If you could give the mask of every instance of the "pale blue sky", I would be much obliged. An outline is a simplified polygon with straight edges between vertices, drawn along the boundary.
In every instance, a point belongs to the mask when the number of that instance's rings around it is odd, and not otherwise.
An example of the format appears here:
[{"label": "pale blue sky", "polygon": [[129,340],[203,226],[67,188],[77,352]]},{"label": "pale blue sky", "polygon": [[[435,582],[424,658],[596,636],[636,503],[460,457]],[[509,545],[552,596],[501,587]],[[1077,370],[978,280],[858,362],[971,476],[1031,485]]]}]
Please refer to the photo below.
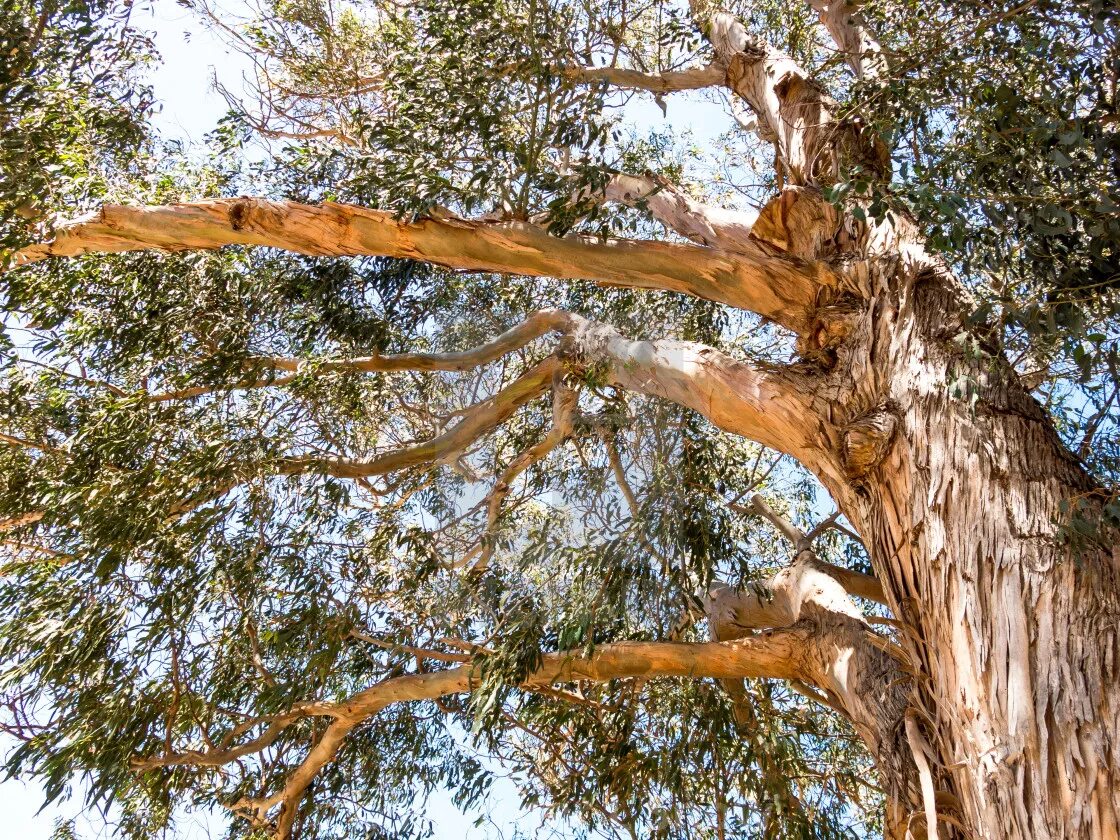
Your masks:
[{"label": "pale blue sky", "polygon": [[[199,143],[226,111],[226,103],[213,87],[214,73],[229,90],[239,90],[241,75],[249,69],[248,62],[199,25],[193,14],[169,0],[155,0],[153,8],[136,8],[131,19],[137,27],[152,31],[163,60],[151,77],[161,109],[155,118],[156,127],[164,137]],[[89,838],[110,838],[101,814],[85,814],[80,789],[70,801],[53,805],[38,813],[43,801],[42,789],[34,783],[11,780],[0,784],[0,837],[22,840],[48,840],[57,820],[76,818],[80,835]],[[489,818],[478,829],[472,826],[479,813],[464,815],[456,810],[445,793],[433,796],[427,816],[437,823],[437,837],[450,840],[510,837],[515,824],[530,837],[539,823],[538,815],[520,813],[515,788],[508,780],[497,781],[490,805],[484,809]],[[668,115],[678,131],[685,125],[699,143],[708,143],[727,128],[727,117],[717,105],[675,98],[668,101]],[[221,837],[225,819],[219,815],[190,815],[180,823],[182,840],[206,840]],[[665,116],[653,101],[635,100],[628,107],[628,116],[644,128],[668,127]],[[0,755],[11,745],[0,739]],[[236,8],[238,4],[226,2],[225,8]]]}]

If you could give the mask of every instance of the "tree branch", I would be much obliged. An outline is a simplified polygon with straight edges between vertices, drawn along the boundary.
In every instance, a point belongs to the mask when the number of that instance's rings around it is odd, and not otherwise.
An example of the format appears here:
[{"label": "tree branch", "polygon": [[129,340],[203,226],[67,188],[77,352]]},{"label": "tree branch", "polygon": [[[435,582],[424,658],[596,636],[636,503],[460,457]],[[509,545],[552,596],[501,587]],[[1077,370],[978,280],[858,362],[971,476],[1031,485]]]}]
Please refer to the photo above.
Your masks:
[{"label": "tree branch", "polygon": [[696,411],[722,429],[750,439],[817,466],[824,448],[818,437],[827,423],[816,412],[811,395],[811,381],[791,368],[756,368],[702,344],[672,340],[638,341],[627,339],[609,326],[572,315],[573,327],[561,348],[590,368],[601,367],[612,384],[639,393],[664,398]]},{"label": "tree branch", "polygon": [[607,200],[626,205],[647,207],[654,217],[668,228],[698,244],[746,255],[759,255],[761,242],[751,236],[752,227],[758,216],[757,212],[732,211],[698,202],[664,180],[651,177],[620,174],[612,178],[604,192]]},{"label": "tree branch", "polygon": [[[782,626],[812,626],[818,630],[817,646],[806,650],[805,657],[814,678],[802,681],[822,691],[830,706],[846,714],[874,752],[884,733],[883,704],[889,694],[893,705],[898,703],[902,694],[903,670],[892,644],[876,635],[868,625],[867,619],[811,548],[800,549],[791,563],[767,580],[735,589],[717,580],[710,589],[704,604],[713,640],[751,637],[762,628]],[[744,695],[740,679],[723,681],[736,707],[736,719],[746,718],[740,708]]]},{"label": "tree branch", "polygon": [[384,453],[369,459],[355,459],[343,457],[299,456],[283,459],[279,473],[289,475],[310,472],[342,478],[370,477],[451,458],[488,432],[505,422],[518,408],[549,391],[555,376],[563,372],[563,363],[555,356],[549,356],[493,396],[472,406],[463,413],[459,422],[446,432],[422,443]]},{"label": "tree branch", "polygon": [[[804,651],[816,644],[814,630],[805,626],[778,630],[735,641],[698,644],[663,642],[622,642],[600,646],[589,655],[581,651],[546,654],[539,668],[522,683],[529,690],[577,680],[604,681],[637,677],[739,678],[764,677],[815,682],[817,674],[803,672]],[[301,716],[312,714],[335,718],[299,765],[289,776],[283,788],[269,797],[239,800],[232,809],[265,822],[274,807],[282,806],[275,824],[275,837],[282,840],[289,838],[300,799],[318,772],[334,759],[351,730],[393,703],[435,699],[446,695],[471,691],[479,685],[476,666],[466,665],[441,671],[407,675],[383,681],[337,704],[315,703],[301,708]],[[133,766],[140,769],[156,766],[213,764],[213,760],[199,761],[199,754],[183,753],[181,758],[138,759]]]},{"label": "tree branch", "polygon": [[[295,456],[284,458],[269,467],[275,475],[317,474],[350,479],[382,475],[408,468],[453,458],[474,442],[506,421],[517,409],[548,391],[555,377],[563,371],[564,363],[554,355],[548,357],[489,398],[473,405],[462,412],[458,423],[447,431],[425,442],[382,453],[369,459],[354,459],[345,457]],[[175,505],[168,512],[169,516],[182,515],[224,495],[243,482],[238,478],[199,491]],[[44,511],[32,511],[24,514],[0,520],[0,533],[40,521],[44,515]]]},{"label": "tree branch", "polygon": [[712,63],[704,67],[650,74],[634,70],[614,67],[564,67],[561,72],[565,77],[584,82],[605,82],[614,87],[634,89],[660,94],[694,90],[723,85],[726,80],[726,69],[718,63]]},{"label": "tree branch", "polygon": [[692,12],[722,62],[727,63],[727,85],[748,104],[758,117],[761,136],[775,143],[788,180],[795,186],[827,184],[836,180],[844,170],[858,164],[878,176],[887,173],[890,166],[889,154],[874,132],[863,131],[858,123],[837,119],[837,105],[804,69],[786,55],[765,41],[751,35],[738,19],[716,7],[712,0],[689,0]]},{"label": "tree branch", "polygon": [[819,18],[858,79],[877,79],[886,75],[887,64],[880,45],[871,32],[867,23],[858,9],[859,3],[852,0],[809,0],[809,4],[818,14]]},{"label": "tree branch", "polygon": [[[826,442],[837,434],[816,409],[813,396],[814,378],[795,367],[753,367],[705,345],[671,340],[635,341],[624,338],[613,328],[561,310],[543,310],[483,347],[457,354],[405,354],[395,357],[371,357],[360,361],[362,368],[413,367],[447,370],[496,357],[551,329],[564,335],[557,353],[545,358],[494,395],[463,410],[456,425],[429,440],[363,458],[317,455],[292,455],[265,465],[265,472],[275,475],[321,474],[346,479],[366,478],[451,460],[511,417],[520,407],[546,393],[568,366],[601,371],[612,384],[636,392],[667,399],[696,411],[721,428],[793,456],[820,472],[835,471]],[[203,489],[175,506],[168,515],[184,514],[229,492],[242,479],[235,478],[214,488]],[[567,436],[564,422],[540,446],[521,454],[510,467],[507,482]],[[41,520],[43,512],[30,512],[0,523],[0,531]],[[279,364],[296,366],[295,360],[279,359]],[[336,365],[354,364],[351,359]]]},{"label": "tree branch", "polygon": [[423,261],[457,269],[586,280],[622,287],[675,291],[753,311],[798,332],[807,328],[810,310],[820,288],[838,284],[840,278],[824,263],[788,257],[761,241],[752,254],[730,253],[688,245],[628,240],[599,240],[581,236],[555,237],[536,225],[513,221],[470,221],[447,215],[408,222],[381,211],[334,203],[315,205],[239,197],[163,206],[133,207],[108,204],[92,215],[60,225],[52,242],[26,248],[16,254],[15,265],[26,265],[54,256],[74,256],[94,252],[114,253],[152,249],[169,251],[210,250],[228,245],[269,246],[312,256],[382,256]]},{"label": "tree branch", "polygon": [[754,494],[751,499],[752,505],[757,512],[773,524],[794,546],[796,550],[800,551],[807,539],[805,533],[771,508],[760,494]]},{"label": "tree branch", "polygon": [[578,393],[558,382],[554,386],[553,426],[541,441],[521,451],[505,469],[488,498],[486,528],[483,539],[480,559],[472,566],[472,573],[480,573],[488,567],[493,556],[498,524],[502,505],[517,477],[532,465],[541,461],[572,434]]},{"label": "tree branch", "polygon": [[[444,353],[408,353],[349,358],[322,361],[315,365],[316,372],[349,371],[355,372],[442,371],[454,372],[470,370],[495,360],[525,346],[534,340],[548,333],[563,329],[568,323],[567,313],[553,309],[544,309],[533,313],[523,321],[489,342],[469,350]],[[298,372],[307,362],[301,359],[286,357],[258,357],[247,360],[247,365],[263,365],[278,371],[290,371],[289,375],[263,378],[238,383],[232,388],[245,389],[287,385],[295,379]],[[155,402],[192,398],[223,390],[223,386],[195,386],[152,395],[148,400]]]},{"label": "tree branch", "polygon": [[[814,555],[816,568],[832,577],[850,594],[888,606],[883,587],[877,578],[821,560]],[[819,527],[808,535],[772,509],[758,493],[752,497],[752,505],[757,512],[772,523],[794,546],[796,551],[801,552],[811,549],[812,540],[821,531]]]}]

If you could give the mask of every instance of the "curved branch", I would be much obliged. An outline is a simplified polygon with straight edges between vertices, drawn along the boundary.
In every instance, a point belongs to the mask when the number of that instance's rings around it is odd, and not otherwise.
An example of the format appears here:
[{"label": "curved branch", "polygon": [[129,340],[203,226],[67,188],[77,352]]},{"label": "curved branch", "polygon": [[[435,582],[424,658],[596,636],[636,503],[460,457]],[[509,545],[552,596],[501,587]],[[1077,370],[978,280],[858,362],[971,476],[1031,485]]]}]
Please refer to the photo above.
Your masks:
[{"label": "curved branch", "polygon": [[[344,371],[362,372],[437,371],[456,372],[470,370],[495,360],[523,347],[545,334],[562,329],[567,323],[567,314],[559,310],[545,309],[533,313],[520,323],[485,344],[463,351],[440,353],[406,353],[328,360],[315,364],[315,370],[321,372]],[[295,380],[297,372],[307,361],[289,357],[259,357],[248,360],[248,364],[261,364],[274,370],[289,371],[289,375],[245,381],[229,387],[247,389],[285,385]],[[222,386],[195,386],[151,395],[148,400],[155,402],[192,398],[224,390]]]},{"label": "curved branch", "polygon": [[801,550],[802,546],[807,540],[806,534],[787,519],[776,512],[768,505],[760,494],[754,494],[751,499],[752,505],[757,512],[769,521],[794,545],[797,550]]},{"label": "curved branch", "polygon": [[[627,390],[663,398],[696,411],[720,428],[791,455],[820,469],[832,469],[820,459],[827,451],[824,436],[826,423],[813,404],[812,382],[787,367],[756,368],[705,345],[675,340],[639,341],[627,339],[610,326],[556,310],[549,315],[553,328],[566,334],[561,353],[580,366],[603,367],[612,383]],[[505,420],[521,405],[547,392],[564,362],[552,355],[492,397],[470,408],[455,427],[427,442],[367,459],[304,457],[286,460],[282,473],[319,472],[341,478],[368,477],[450,457]]]},{"label": "curved branch", "polygon": [[[796,368],[756,368],[705,345],[674,340],[636,341],[625,338],[611,327],[559,310],[544,310],[485,346],[460,354],[409,354],[396,357],[371,357],[361,363],[373,366],[414,365],[446,370],[496,356],[549,330],[564,334],[558,353],[545,358],[494,395],[463,410],[457,424],[429,440],[363,458],[315,455],[291,455],[266,466],[272,475],[320,474],[346,479],[365,478],[454,459],[476,441],[508,420],[520,407],[548,392],[567,366],[601,368],[613,384],[632,391],[670,400],[700,413],[718,427],[793,456],[820,474],[838,474],[827,443],[838,434],[818,410],[814,398],[815,379]],[[233,479],[217,487],[204,489],[174,507],[168,515],[184,514],[229,492],[241,479]],[[0,521],[0,531],[39,521],[42,511]],[[526,457],[543,456],[543,452],[532,450]],[[513,466],[523,469],[520,457]],[[551,435],[545,445],[556,445]]]},{"label": "curved branch", "polygon": [[471,568],[472,573],[479,574],[487,568],[493,556],[498,522],[501,514],[501,508],[516,478],[532,465],[543,460],[572,434],[578,397],[577,392],[557,382],[554,394],[553,425],[547,435],[537,443],[522,450],[505,469],[492,490],[487,501],[487,517],[480,558]]},{"label": "curved branch", "polygon": [[505,422],[518,408],[548,391],[555,377],[563,372],[563,363],[555,356],[549,356],[493,396],[472,406],[463,413],[459,422],[446,432],[420,444],[384,453],[369,459],[356,459],[341,457],[300,456],[287,458],[281,463],[280,474],[320,473],[340,478],[357,478],[381,475],[399,470],[452,458],[482,436]]},{"label": "curved branch", "polygon": [[[850,594],[888,606],[885,592],[878,578],[821,560],[814,555],[816,569],[825,573],[834,579]],[[820,533],[820,526],[808,535],[770,507],[761,495],[755,494],[752,498],[752,505],[757,512],[771,522],[794,546],[798,552],[809,549],[813,539]]]},{"label": "curved branch", "polygon": [[696,411],[718,427],[793,456],[805,463],[827,470],[820,457],[826,450],[822,435],[827,424],[813,404],[811,379],[788,367],[756,368],[705,345],[677,340],[629,340],[607,325],[572,316],[574,326],[566,341],[565,350],[590,367],[603,366],[611,383],[631,391],[661,397]]},{"label": "curved branch", "polygon": [[[368,459],[314,456],[290,456],[269,467],[274,475],[320,474],[341,478],[361,478],[382,475],[408,468],[452,459],[472,443],[505,422],[517,409],[548,391],[555,377],[563,371],[564,363],[555,356],[549,356],[494,395],[464,410],[458,423],[444,433],[424,442],[383,453]],[[221,497],[242,483],[243,478],[235,478],[216,486],[203,489],[171,507],[169,517],[185,514]],[[44,511],[33,511],[0,520],[0,532],[39,522],[44,516]]]},{"label": "curved branch", "polygon": [[[522,683],[524,688],[530,689],[579,680],[604,681],[637,677],[738,678],[765,677],[813,682],[818,678],[803,667],[805,651],[818,645],[812,628],[801,626],[764,633],[736,641],[695,644],[668,642],[625,642],[603,645],[589,655],[582,652],[546,653],[539,668]],[[351,730],[393,703],[435,699],[446,695],[471,691],[479,685],[475,666],[464,666],[436,672],[406,675],[381,682],[337,704],[317,704],[319,712],[335,718],[296,769],[289,776],[283,788],[266,798],[240,800],[232,809],[266,820],[271,809],[281,806],[273,835],[280,840],[289,838],[300,799],[320,770],[334,759]],[[173,763],[193,764],[185,760]]]},{"label": "curved branch", "polygon": [[26,248],[16,254],[15,265],[25,265],[55,256],[74,256],[94,252],[114,253],[152,249],[169,251],[212,250],[228,245],[269,246],[312,256],[383,256],[422,261],[457,269],[596,281],[604,285],[680,292],[754,311],[799,333],[808,327],[809,312],[820,288],[836,285],[840,278],[824,263],[789,257],[767,243],[759,243],[751,254],[723,252],[697,246],[633,240],[601,240],[579,236],[555,237],[536,225],[513,221],[470,221],[447,215],[407,222],[381,211],[334,203],[314,205],[240,197],[162,206],[134,207],[108,204],[92,215],[60,225],[52,242]]}]

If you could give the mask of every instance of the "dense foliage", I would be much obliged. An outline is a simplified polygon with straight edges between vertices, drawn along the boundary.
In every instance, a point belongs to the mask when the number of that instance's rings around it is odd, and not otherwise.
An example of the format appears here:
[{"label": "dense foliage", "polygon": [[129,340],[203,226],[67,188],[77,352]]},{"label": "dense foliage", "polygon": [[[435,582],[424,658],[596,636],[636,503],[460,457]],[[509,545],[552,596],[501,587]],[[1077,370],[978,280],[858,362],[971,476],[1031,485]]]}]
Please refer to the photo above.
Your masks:
[{"label": "dense foliage", "polygon": [[27,243],[35,234],[34,224],[58,208],[105,197],[108,182],[128,168],[145,136],[145,121],[152,104],[139,69],[154,56],[149,39],[128,23],[131,4],[77,0],[70,2],[12,0],[0,8],[0,249],[11,249]]},{"label": "dense foliage", "polygon": [[[0,660],[9,774],[43,781],[52,799],[80,779],[92,801],[114,803],[122,834],[149,838],[191,807],[211,808],[274,789],[322,730],[312,719],[293,725],[266,750],[225,768],[129,770],[130,758],[214,744],[304,700],[340,698],[389,676],[443,665],[410,653],[413,646],[459,656],[467,639],[483,688],[447,702],[394,706],[358,730],[304,801],[299,838],[424,836],[419,801],[439,787],[473,807],[499,774],[513,777],[526,807],[540,805],[556,830],[658,837],[860,837],[876,827],[877,795],[868,758],[844,721],[776,683],[749,684],[758,715],[736,722],[725,693],[710,681],[611,682],[574,696],[512,689],[544,652],[626,639],[666,639],[710,580],[755,580],[785,562],[789,550],[741,501],[758,489],[806,521],[821,514],[808,478],[774,454],[724,434],[682,409],[604,387],[591,372],[572,379],[581,399],[574,438],[514,484],[495,535],[485,534],[485,497],[509,460],[548,433],[553,408],[539,399],[484,441],[447,462],[365,481],[276,474],[289,453],[365,455],[431,437],[550,352],[544,340],[476,372],[367,374],[322,369],[327,358],[476,346],[545,305],[575,310],[635,336],[691,338],[754,359],[788,360],[793,349],[778,329],[693,299],[450,271],[395,260],[318,260],[237,248],[211,254],[94,256],[11,271],[0,278],[5,310],[0,419],[0,520],[44,514],[6,533],[0,590]],[[695,65],[710,57],[685,8],[658,0],[390,2],[275,0],[245,22],[200,5],[195,11],[257,60],[257,86],[230,93],[231,113],[202,149],[184,155],[144,129],[149,102],[137,69],[152,53],[126,8],[40,0],[6,5],[0,20],[0,217],[6,250],[42,235],[49,219],[110,199],[149,202],[254,191],[307,200],[341,200],[417,215],[439,210],[547,219],[555,229],[663,235],[640,209],[606,208],[593,197],[611,172],[654,172],[729,207],[756,204],[774,191],[769,146],[732,110],[726,134],[710,148],[651,128],[630,94],[565,73],[565,67],[615,62],[650,72]],[[992,341],[975,352],[1006,351],[1039,382],[1064,435],[1107,482],[1116,479],[1118,162],[1116,11],[1098,3],[881,2],[867,5],[895,69],[886,81],[850,84],[806,5],[762,2],[736,12],[822,78],[844,106],[891,130],[896,172],[888,184],[853,173],[832,194],[876,213],[913,211],[977,291],[977,317]],[[246,388],[270,355],[307,361],[284,385]],[[859,545],[833,531],[821,551],[861,565]],[[485,575],[467,569],[491,539],[498,550]],[[243,151],[260,140],[269,154],[262,165]],[[188,387],[206,390],[193,398],[152,399]],[[688,106],[658,98],[670,118]]]}]

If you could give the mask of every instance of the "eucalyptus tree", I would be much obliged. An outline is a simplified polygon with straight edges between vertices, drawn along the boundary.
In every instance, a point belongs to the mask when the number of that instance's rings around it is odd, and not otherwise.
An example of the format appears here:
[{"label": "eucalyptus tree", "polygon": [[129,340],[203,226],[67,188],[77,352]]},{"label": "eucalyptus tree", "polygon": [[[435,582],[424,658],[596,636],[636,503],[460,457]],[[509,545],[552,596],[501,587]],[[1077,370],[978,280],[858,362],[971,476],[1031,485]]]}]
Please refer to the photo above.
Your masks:
[{"label": "eucalyptus tree", "polygon": [[[10,773],[43,779],[51,797],[81,776],[93,801],[118,802],[122,832],[150,837],[188,807],[224,808],[236,837],[416,836],[429,829],[416,804],[438,787],[473,807],[501,771],[560,828],[646,836],[1116,838],[1120,830],[1119,507],[1114,495],[1118,162],[1116,10],[1102,3],[768,3],[722,7],[712,2],[289,0],[263,5],[247,20],[201,4],[194,10],[253,62],[205,161],[143,138],[149,104],[135,80],[151,50],[111,7],[18,6],[9,15],[22,47],[4,51],[5,441],[0,499],[6,557],[0,606]],[[703,149],[688,141],[689,97],[727,115],[726,133]],[[679,133],[640,132],[633,116],[651,97]],[[810,475],[836,504],[836,514],[816,518]],[[240,149],[264,141],[268,160],[249,164]],[[50,43],[76,45],[65,62],[51,61]]]}]

